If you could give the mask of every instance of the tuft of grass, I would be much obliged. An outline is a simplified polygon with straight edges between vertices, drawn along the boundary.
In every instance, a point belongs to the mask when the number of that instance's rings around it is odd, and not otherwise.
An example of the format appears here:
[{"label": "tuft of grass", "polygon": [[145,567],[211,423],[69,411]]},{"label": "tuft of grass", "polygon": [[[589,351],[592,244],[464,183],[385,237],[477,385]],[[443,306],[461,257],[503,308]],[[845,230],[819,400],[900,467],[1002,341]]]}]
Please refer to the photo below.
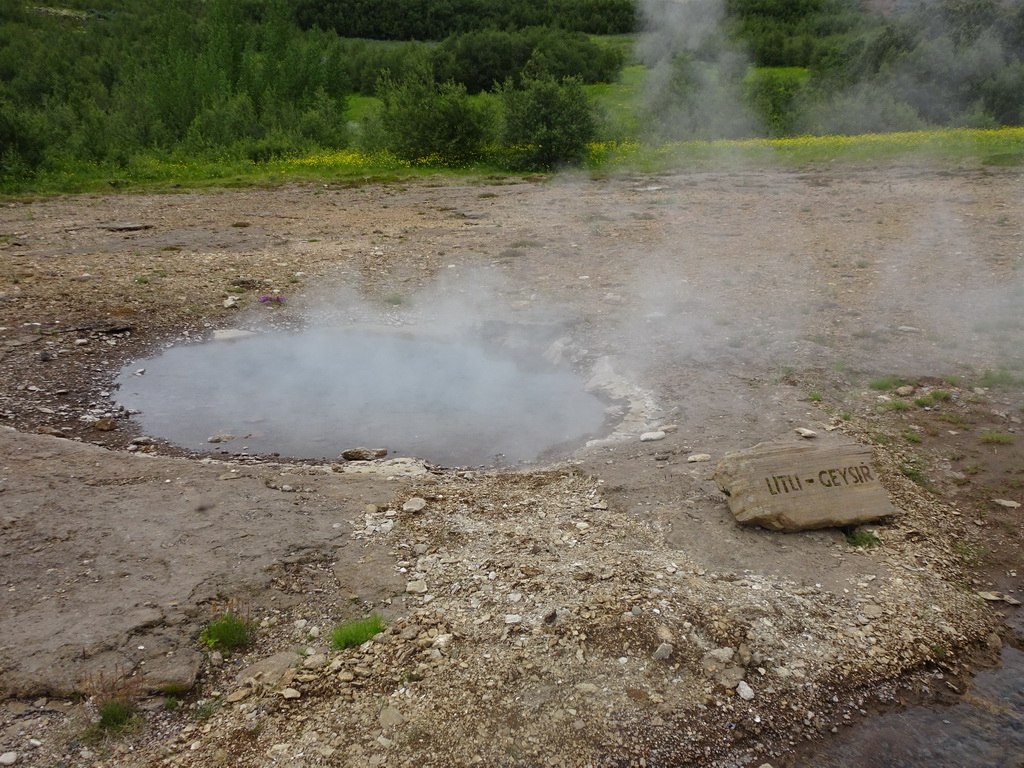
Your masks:
[{"label": "tuft of grass", "polygon": [[809,401],[814,402],[822,402],[822,396],[819,391],[814,390],[809,393],[808,397]]},{"label": "tuft of grass", "polygon": [[903,464],[900,469],[903,475],[919,486],[931,492],[935,491],[934,486],[921,470],[909,464]]},{"label": "tuft of grass", "polygon": [[210,649],[229,653],[246,648],[253,641],[254,627],[247,614],[243,616],[234,601],[229,601],[226,606],[216,609],[216,615],[201,632],[200,639],[203,644]]},{"label": "tuft of grass", "polygon": [[399,306],[405,303],[405,298],[400,294],[390,294],[384,297],[384,302],[393,306]]},{"label": "tuft of grass", "polygon": [[979,383],[983,387],[1003,389],[1024,389],[1024,377],[1016,376],[1003,368],[998,371],[986,370]]},{"label": "tuft of grass", "polygon": [[910,409],[910,404],[902,399],[895,399],[883,404],[882,409],[884,411],[904,411]]},{"label": "tuft of grass", "polygon": [[386,622],[379,614],[374,613],[367,617],[338,625],[331,632],[332,645],[335,649],[340,650],[360,645],[373,637],[386,627]]},{"label": "tuft of grass", "polygon": [[979,439],[982,443],[996,445],[1005,445],[1012,444],[1014,440],[1013,436],[1005,432],[997,430],[986,430],[980,434]]},{"label": "tuft of grass", "polygon": [[855,547],[865,547],[874,546],[880,543],[879,539],[872,531],[855,526],[848,526],[841,529],[845,537],[848,544]]},{"label": "tuft of grass", "polygon": [[141,677],[129,675],[123,668],[116,668],[113,674],[109,676],[102,672],[94,676],[90,675],[84,683],[85,691],[95,703],[98,718],[87,730],[83,737],[87,741],[97,741],[106,735],[120,735],[136,729],[142,721],[138,705],[143,693]]},{"label": "tuft of grass", "polygon": [[895,376],[889,376],[874,380],[869,383],[869,387],[874,390],[881,391],[891,390],[904,385],[904,380]]},{"label": "tuft of grass", "polygon": [[852,414],[848,411],[844,411],[840,414],[840,418],[844,421],[848,421],[852,418]]},{"label": "tuft of grass", "polygon": [[906,441],[912,443],[921,443],[922,439],[920,435],[916,432],[912,430],[908,430],[902,434]]}]

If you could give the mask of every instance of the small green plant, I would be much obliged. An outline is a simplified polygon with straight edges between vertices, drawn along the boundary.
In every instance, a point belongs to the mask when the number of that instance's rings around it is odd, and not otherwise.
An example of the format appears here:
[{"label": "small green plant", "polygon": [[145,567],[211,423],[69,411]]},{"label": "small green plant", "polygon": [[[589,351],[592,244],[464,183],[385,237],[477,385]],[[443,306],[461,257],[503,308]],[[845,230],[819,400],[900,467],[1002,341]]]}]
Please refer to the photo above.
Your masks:
[{"label": "small green plant", "polygon": [[82,687],[95,704],[98,718],[90,727],[84,736],[86,741],[97,741],[107,734],[119,735],[135,729],[141,721],[138,705],[143,693],[141,677],[129,675],[124,669],[116,668],[112,676],[101,672],[94,676],[89,676]]},{"label": "small green plant", "polygon": [[834,371],[839,372],[843,372],[848,369],[848,365],[844,362],[840,361],[836,361],[833,366]]},{"label": "small green plant", "polygon": [[904,400],[897,398],[883,404],[881,409],[884,411],[905,411],[910,409],[910,404]]},{"label": "small green plant", "polygon": [[812,390],[808,396],[809,401],[814,402],[822,402],[822,395],[817,390]]},{"label": "small green plant", "polygon": [[378,614],[374,613],[365,618],[341,624],[335,627],[331,633],[332,646],[338,650],[360,645],[382,631],[386,626],[386,621]]},{"label": "small green plant", "polygon": [[1018,377],[1003,368],[998,371],[986,370],[980,381],[981,386],[990,388],[1009,389],[1017,389],[1024,388],[1024,377]]},{"label": "small green plant", "polygon": [[869,530],[855,526],[848,526],[842,529],[842,530],[848,544],[855,547],[864,547],[875,546],[881,542],[875,533]]},{"label": "small green plant", "polygon": [[919,486],[929,491],[934,491],[934,487],[929,480],[920,469],[908,464],[901,465],[901,471],[903,475]]},{"label": "small green plant", "polygon": [[848,411],[844,411],[840,414],[840,418],[844,421],[848,421],[852,418],[852,414]]},{"label": "small green plant", "polygon": [[196,703],[193,715],[197,721],[205,721],[211,718],[220,708],[220,703],[214,699],[204,699]]},{"label": "small green plant", "polygon": [[904,438],[907,442],[914,443],[921,443],[922,439],[920,435],[916,432],[912,430],[908,430],[903,433]]},{"label": "small green plant", "polygon": [[247,614],[243,615],[235,601],[231,599],[226,606],[215,608],[215,616],[202,631],[200,638],[201,642],[210,649],[229,653],[247,647],[253,639],[254,627]]},{"label": "small green plant", "polygon": [[904,381],[900,378],[895,376],[889,376],[874,380],[869,383],[869,387],[874,390],[881,391],[891,390],[904,385]]},{"label": "small green plant", "polygon": [[935,403],[931,395],[927,395],[921,397],[915,398],[913,402],[919,407],[929,407]]},{"label": "small green plant", "polygon": [[393,306],[397,306],[401,305],[405,302],[405,298],[400,294],[391,294],[384,297],[384,302]]},{"label": "small green plant", "polygon": [[956,542],[953,547],[954,552],[961,558],[966,565],[974,567],[982,565],[986,563],[992,551],[986,546],[974,544],[966,542]]},{"label": "small green plant", "polygon": [[952,393],[946,390],[936,389],[931,392],[930,395],[931,399],[935,402],[946,402],[952,400]]},{"label": "small green plant", "polygon": [[135,282],[139,284],[147,284],[150,282],[149,277],[145,276],[140,276],[135,278]]},{"label": "small green plant", "polygon": [[944,660],[948,657],[949,653],[948,649],[944,646],[940,644],[932,644],[931,649],[936,658],[940,660]]},{"label": "small green plant", "polygon": [[962,414],[949,412],[947,413],[943,413],[937,418],[941,420],[957,426],[968,426],[969,422]]},{"label": "small green plant", "polygon": [[985,430],[979,436],[980,442],[993,445],[1005,445],[1012,444],[1014,440],[1013,436],[1005,432],[997,430]]}]

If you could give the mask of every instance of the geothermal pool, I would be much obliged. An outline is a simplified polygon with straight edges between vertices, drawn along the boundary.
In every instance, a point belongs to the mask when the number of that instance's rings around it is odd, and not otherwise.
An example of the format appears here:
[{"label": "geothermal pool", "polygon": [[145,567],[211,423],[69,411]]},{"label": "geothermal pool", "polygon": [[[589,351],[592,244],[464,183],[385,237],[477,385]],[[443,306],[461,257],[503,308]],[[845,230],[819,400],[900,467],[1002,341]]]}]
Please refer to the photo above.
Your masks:
[{"label": "geothermal pool", "polygon": [[277,455],[294,458],[333,459],[350,447],[385,448],[390,456],[414,456],[444,466],[490,466],[528,461],[570,450],[603,431],[606,404],[584,390],[582,379],[575,373],[550,366],[539,355],[535,361],[510,356],[497,346],[390,332],[321,330],[296,333],[265,333],[235,339],[179,345],[125,367],[118,376],[116,402],[135,412],[144,432],[190,450]]}]

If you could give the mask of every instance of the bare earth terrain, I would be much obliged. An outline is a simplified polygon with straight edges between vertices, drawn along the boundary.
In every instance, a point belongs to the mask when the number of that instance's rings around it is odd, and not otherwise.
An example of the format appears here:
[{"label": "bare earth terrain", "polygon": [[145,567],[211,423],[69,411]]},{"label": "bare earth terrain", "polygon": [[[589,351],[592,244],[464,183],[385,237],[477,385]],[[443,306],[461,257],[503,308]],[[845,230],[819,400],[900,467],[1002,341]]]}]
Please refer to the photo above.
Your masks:
[{"label": "bare earth terrain", "polygon": [[[1024,463],[1022,368],[1024,364],[1024,182],[1018,169],[911,168],[759,170],[591,180],[580,177],[442,179],[135,195],[128,193],[10,202],[0,207],[0,553],[0,751],[25,766],[798,766],[802,750],[884,707],[957,698],[1005,643],[1022,647],[1020,607],[978,596],[1020,598]],[[484,342],[523,359],[549,359],[575,371],[609,405],[606,431],[522,466],[444,468],[409,456],[364,462],[253,455],[240,437],[199,452],[167,444],[117,405],[116,374],[170,345],[201,342],[220,330],[293,331],[317,327],[372,327]],[[857,547],[838,530],[785,534],[738,527],[711,477],[722,455],[768,440],[795,440],[798,426],[874,445],[876,467],[900,514],[871,528],[879,543]],[[124,678],[123,687],[146,689],[144,722],[124,737],[88,737],[98,681]],[[200,630],[229,601],[244,606],[259,627],[253,648],[221,659],[202,648]],[[342,652],[331,649],[330,628],[373,611],[390,623],[372,642]],[[885,390],[868,386],[885,375],[902,379]],[[663,427],[665,439],[641,443],[639,435]]]}]

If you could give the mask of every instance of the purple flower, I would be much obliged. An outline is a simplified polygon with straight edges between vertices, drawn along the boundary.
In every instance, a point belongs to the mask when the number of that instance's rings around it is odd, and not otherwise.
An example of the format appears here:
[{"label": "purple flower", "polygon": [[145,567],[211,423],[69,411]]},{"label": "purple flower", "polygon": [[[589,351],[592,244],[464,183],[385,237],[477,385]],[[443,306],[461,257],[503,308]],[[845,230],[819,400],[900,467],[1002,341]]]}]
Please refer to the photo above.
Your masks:
[{"label": "purple flower", "polygon": [[262,296],[257,300],[261,303],[276,302],[282,302],[286,301],[286,297],[282,296]]}]

